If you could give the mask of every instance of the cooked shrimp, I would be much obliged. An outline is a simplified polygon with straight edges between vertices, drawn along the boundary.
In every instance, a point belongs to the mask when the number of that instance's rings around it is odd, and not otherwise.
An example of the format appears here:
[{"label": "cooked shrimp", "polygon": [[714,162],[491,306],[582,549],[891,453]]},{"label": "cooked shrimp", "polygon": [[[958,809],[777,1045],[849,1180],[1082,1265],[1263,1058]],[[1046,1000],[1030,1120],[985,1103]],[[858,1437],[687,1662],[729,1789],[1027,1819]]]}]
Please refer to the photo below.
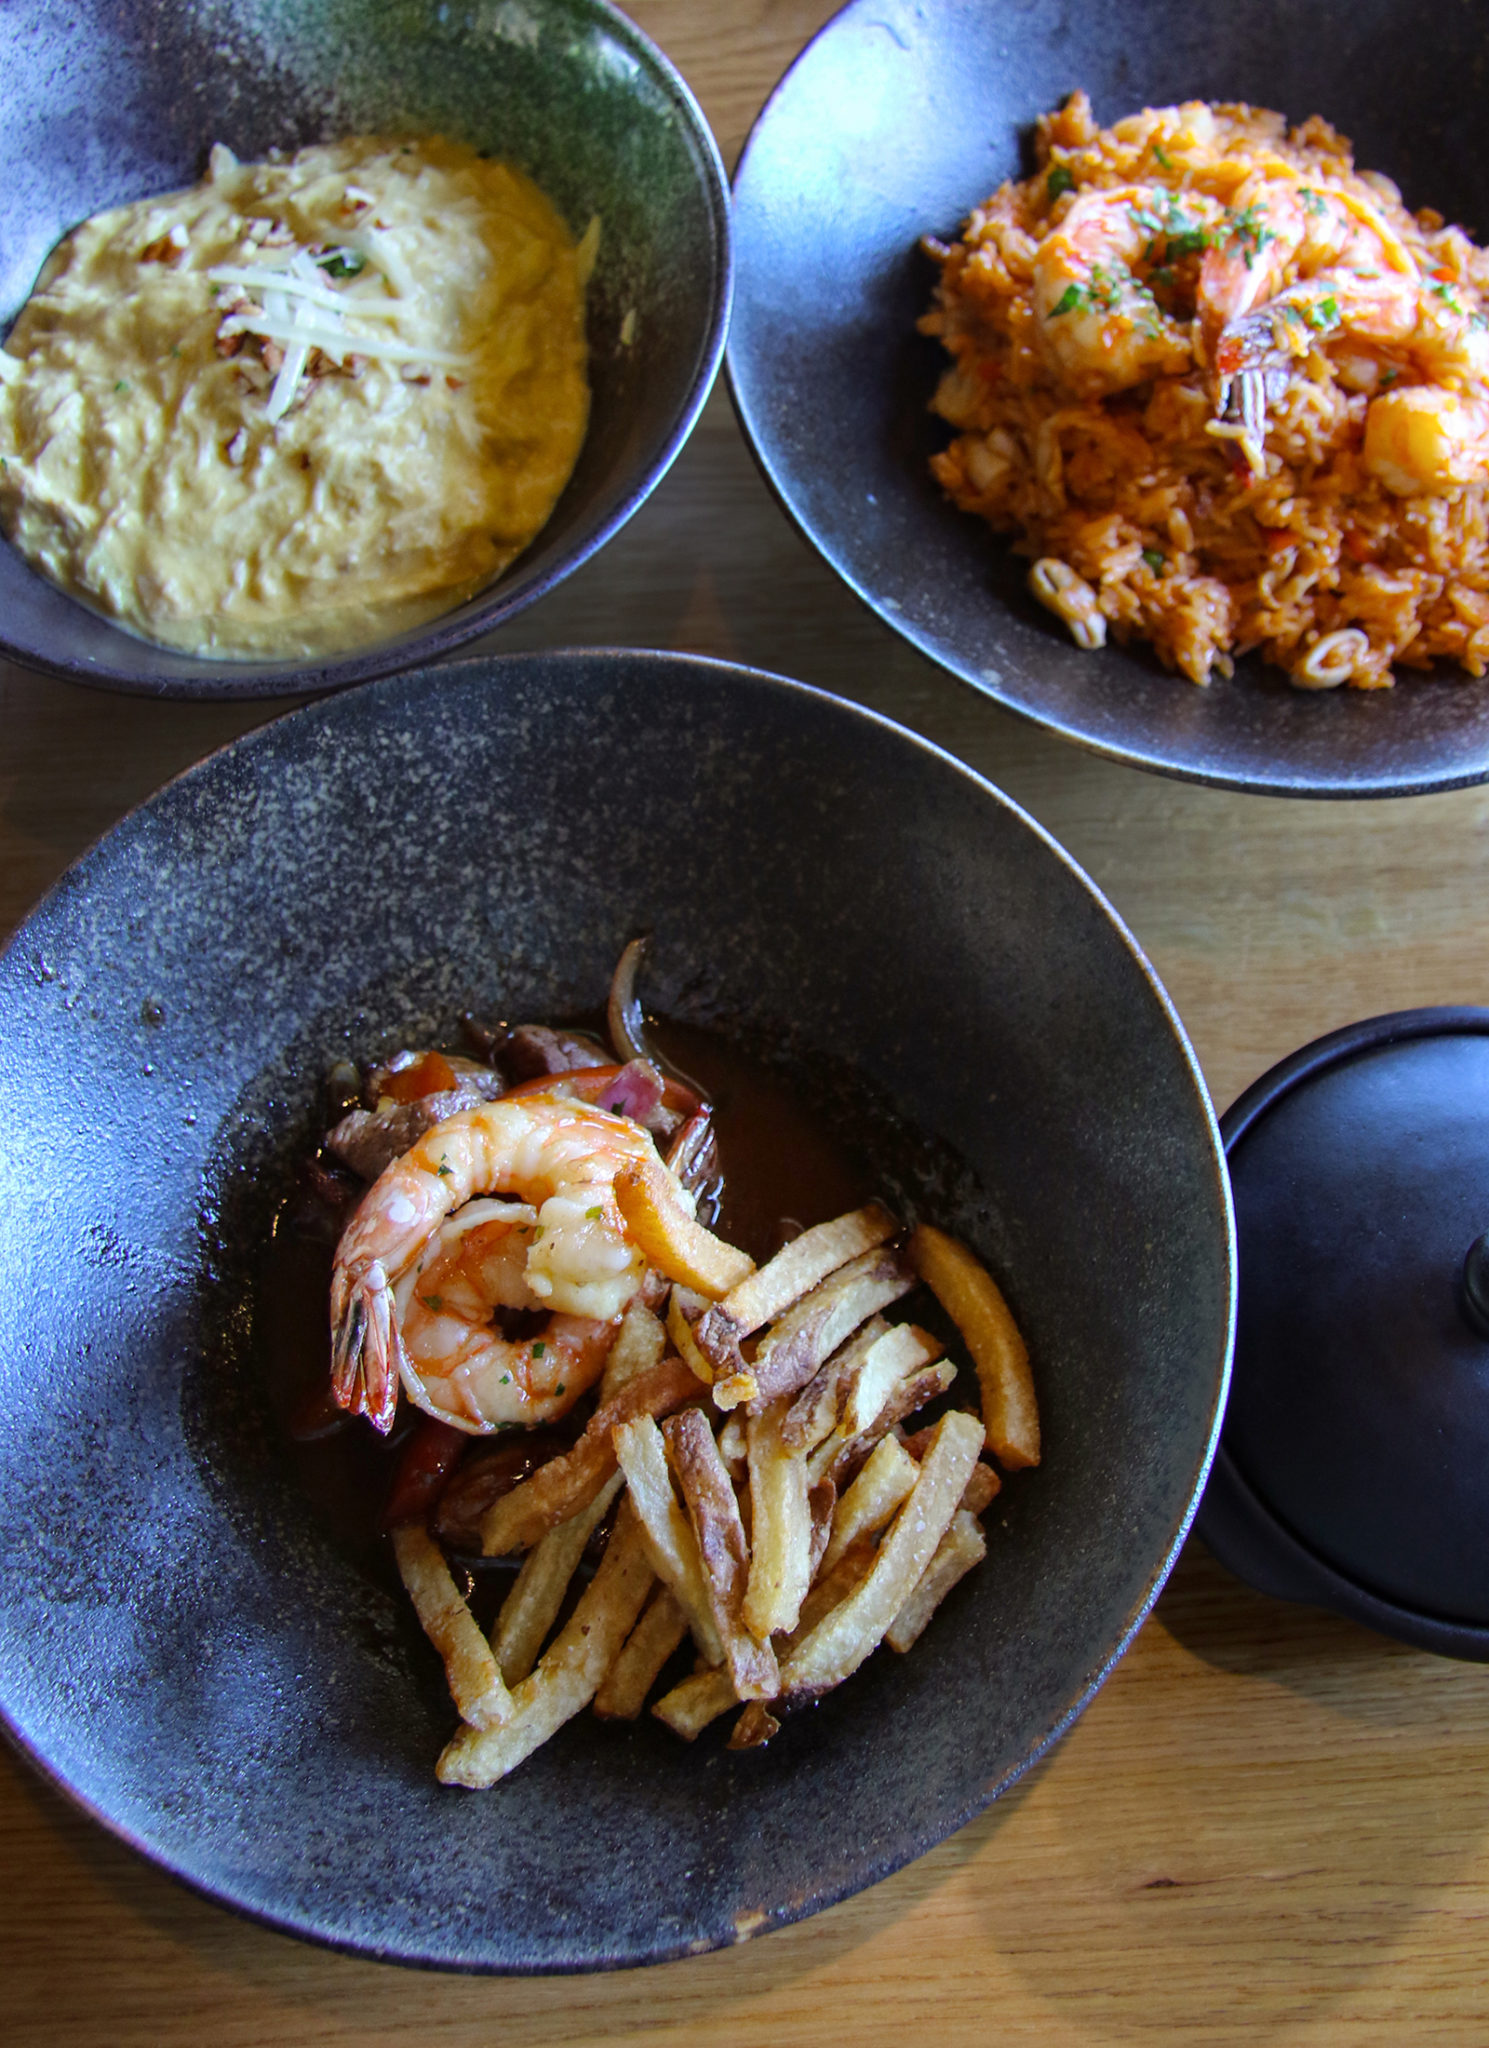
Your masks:
[{"label": "cooked shrimp", "polygon": [[[650,1136],[627,1119],[576,1101],[535,1095],[484,1103],[446,1119],[380,1175],[351,1219],[338,1245],[331,1288],[332,1378],[337,1402],[386,1431],[392,1423],[400,1380],[417,1405],[471,1432],[485,1432],[509,1421],[547,1419],[565,1411],[602,1368],[609,1339],[571,1328],[574,1318],[600,1325],[607,1333],[645,1280],[645,1258],[628,1239],[611,1191],[617,1170],[631,1160],[656,1163]],[[477,1196],[514,1195],[525,1214],[494,1214],[484,1205],[471,1227],[501,1225],[500,1234],[477,1246],[489,1266],[459,1247],[460,1227],[445,1224]],[[490,1324],[498,1306],[539,1308],[553,1315],[546,1332],[524,1342],[506,1338]],[[457,1344],[442,1309],[429,1309],[429,1298],[443,1299],[429,1266],[467,1282],[465,1332]],[[420,1303],[399,1283],[411,1274],[427,1280]],[[404,1315],[417,1327],[421,1350],[413,1354]]]},{"label": "cooked shrimp", "polygon": [[[403,1347],[400,1369],[405,1387],[425,1410],[466,1429],[548,1421],[560,1416],[599,1376],[616,1333],[613,1319],[546,1312],[527,1280],[527,1262],[538,1225],[538,1212],[529,1204],[476,1200],[446,1219],[394,1290],[394,1312]],[[500,1329],[501,1311],[538,1312],[539,1328],[523,1338]]]},{"label": "cooked shrimp", "polygon": [[[1164,372],[1183,372],[1192,362],[1188,329],[1166,312],[1138,269],[1156,263],[1161,270],[1169,240],[1183,241],[1184,231],[1165,227],[1174,216],[1174,196],[1138,186],[1084,193],[1076,199],[1062,221],[1041,243],[1033,261],[1035,309],[1043,349],[1064,383],[1078,396],[1097,397],[1132,387]],[[1192,234],[1199,235],[1213,205],[1185,194],[1195,216]],[[1155,203],[1167,209],[1162,217],[1154,212]]]},{"label": "cooked shrimp", "polygon": [[1438,270],[1425,278],[1420,292],[1417,323],[1409,344],[1409,354],[1427,375],[1437,380],[1463,379],[1489,383],[1489,327],[1474,295],[1461,279],[1446,270]]},{"label": "cooked shrimp", "polygon": [[1483,483],[1489,473],[1489,399],[1466,396],[1438,386],[1409,386],[1384,392],[1373,399],[1367,411],[1362,459],[1364,468],[1396,495],[1445,495],[1470,483]]},{"label": "cooked shrimp", "polygon": [[1306,185],[1293,167],[1269,161],[1240,188],[1223,228],[1203,260],[1196,303],[1201,335],[1215,376],[1217,421],[1236,420],[1257,464],[1267,403],[1280,397],[1287,374],[1318,338],[1341,332],[1379,343],[1405,343],[1418,324],[1420,274],[1403,242],[1372,204],[1354,193]]}]

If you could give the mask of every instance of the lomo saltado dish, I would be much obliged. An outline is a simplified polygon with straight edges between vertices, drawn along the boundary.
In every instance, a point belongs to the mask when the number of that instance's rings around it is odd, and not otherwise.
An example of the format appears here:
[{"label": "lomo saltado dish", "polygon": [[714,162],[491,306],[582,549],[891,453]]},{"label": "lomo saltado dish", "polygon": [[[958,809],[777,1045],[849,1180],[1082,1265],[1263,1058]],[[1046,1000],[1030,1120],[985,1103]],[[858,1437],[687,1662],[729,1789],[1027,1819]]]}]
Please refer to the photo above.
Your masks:
[{"label": "lomo saltado dish", "polygon": [[0,354],[0,525],[22,556],[71,593],[146,640],[212,657],[320,655],[384,638],[456,605],[495,577],[543,528],[574,466],[589,418],[584,289],[599,241],[597,222],[577,244],[547,198],[522,172],[451,141],[355,137],[259,164],[241,163],[219,143],[198,186],[108,210],[83,223],[54,250]]},{"label": "lomo saltado dish", "polygon": [[1087,650],[1136,637],[1197,684],[1231,674],[1235,656],[1257,648],[1303,689],[1387,687],[1395,667],[1425,668],[1441,657],[1482,678],[1488,664],[1489,254],[1431,209],[1411,213],[1388,177],[1354,168],[1349,142],[1317,116],[1290,130],[1281,115],[1235,103],[1147,109],[1102,130],[1080,91],[1037,125],[1035,176],[1006,183],[973,212],[956,242],[925,241],[941,272],[933,309],[921,322],[953,355],[932,405],[958,432],[932,466],[948,495],[1034,558],[1029,587]]},{"label": "lomo saltado dish", "polygon": [[[331,1230],[330,1369],[291,1432],[303,1437],[367,1426],[397,1444],[380,1519],[421,1625],[441,1656],[461,1725],[437,1761],[444,1783],[476,1787],[496,1782],[589,1703],[601,1717],[635,1719],[672,1665],[651,1712],[688,1740],[732,1710],[731,1747],[758,1747],[777,1732],[783,1714],[844,1681],[882,1644],[908,1651],[947,1593],[987,1549],[978,1515],[1001,1490],[999,1471],[1038,1463],[1041,1433],[1027,1351],[998,1286],[959,1241],[926,1223],[908,1231],[875,1199],[811,1222],[781,1218],[772,1254],[758,1262],[712,1228],[729,1208],[729,1165],[709,1102],[649,1050],[635,989],[639,942],[624,954],[607,1006],[609,1038],[545,1025],[470,1029],[477,1056],[408,1049],[371,1070],[308,1169],[314,1199]],[[976,1376],[962,1375],[932,1330],[886,1314],[924,1284]],[[809,1170],[779,1183],[810,1218],[820,1189]],[[916,1412],[950,1394],[933,1423],[914,1428]],[[483,1563],[520,1558],[520,1570],[492,1576]]]}]

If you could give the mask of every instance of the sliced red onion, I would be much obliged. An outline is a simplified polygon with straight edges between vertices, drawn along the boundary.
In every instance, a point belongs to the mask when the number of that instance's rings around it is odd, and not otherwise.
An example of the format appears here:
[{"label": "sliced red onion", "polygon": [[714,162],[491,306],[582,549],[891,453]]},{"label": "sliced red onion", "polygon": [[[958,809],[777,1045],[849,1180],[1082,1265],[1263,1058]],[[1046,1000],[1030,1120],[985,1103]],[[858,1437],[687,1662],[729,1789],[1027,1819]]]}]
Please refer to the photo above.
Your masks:
[{"label": "sliced red onion", "polygon": [[613,1045],[622,1059],[632,1061],[646,1060],[651,1057],[645,1042],[643,1013],[636,991],[636,982],[646,953],[648,938],[643,935],[629,942],[621,955],[612,981],[607,1010],[608,1026]]}]

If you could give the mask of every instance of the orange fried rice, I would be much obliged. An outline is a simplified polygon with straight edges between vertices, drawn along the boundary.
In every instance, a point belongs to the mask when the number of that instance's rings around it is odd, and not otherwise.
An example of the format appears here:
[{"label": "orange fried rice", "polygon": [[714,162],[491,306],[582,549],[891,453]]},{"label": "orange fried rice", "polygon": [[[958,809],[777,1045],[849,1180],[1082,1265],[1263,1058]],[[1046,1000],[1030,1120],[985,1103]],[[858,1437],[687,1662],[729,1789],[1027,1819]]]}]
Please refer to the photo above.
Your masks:
[{"label": "orange fried rice", "polygon": [[956,243],[925,242],[941,271],[933,308],[919,324],[951,353],[932,406],[957,432],[931,466],[946,493],[1033,559],[1030,587],[1084,646],[1147,639],[1165,663],[1201,685],[1255,648],[1305,688],[1390,686],[1394,667],[1422,669],[1443,658],[1480,678],[1489,666],[1489,322],[1489,254],[1432,211],[1410,214],[1388,178],[1354,169],[1349,143],[1318,117],[1289,131],[1281,115],[1234,104],[1151,109],[1099,130],[1083,92],[1038,125],[1036,175],[1003,185],[972,213]]}]

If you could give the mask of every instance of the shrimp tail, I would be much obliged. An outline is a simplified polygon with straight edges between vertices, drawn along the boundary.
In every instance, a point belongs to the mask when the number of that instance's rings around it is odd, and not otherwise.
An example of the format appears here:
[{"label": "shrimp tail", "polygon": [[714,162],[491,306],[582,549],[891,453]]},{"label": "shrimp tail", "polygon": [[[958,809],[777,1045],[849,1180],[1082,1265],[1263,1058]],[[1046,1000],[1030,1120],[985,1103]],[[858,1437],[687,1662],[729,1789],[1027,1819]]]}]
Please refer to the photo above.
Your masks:
[{"label": "shrimp tail", "polygon": [[1265,309],[1240,316],[1225,328],[1213,353],[1216,394],[1214,418],[1241,426],[1244,436],[1260,447],[1265,435],[1267,407],[1285,396],[1291,357],[1277,347],[1271,313]]},{"label": "shrimp tail", "polygon": [[365,1415],[379,1432],[386,1435],[391,1428],[397,1404],[403,1346],[393,1306],[393,1294],[381,1261],[373,1260],[348,1284],[333,1328],[331,1378],[334,1399],[348,1413]]}]

